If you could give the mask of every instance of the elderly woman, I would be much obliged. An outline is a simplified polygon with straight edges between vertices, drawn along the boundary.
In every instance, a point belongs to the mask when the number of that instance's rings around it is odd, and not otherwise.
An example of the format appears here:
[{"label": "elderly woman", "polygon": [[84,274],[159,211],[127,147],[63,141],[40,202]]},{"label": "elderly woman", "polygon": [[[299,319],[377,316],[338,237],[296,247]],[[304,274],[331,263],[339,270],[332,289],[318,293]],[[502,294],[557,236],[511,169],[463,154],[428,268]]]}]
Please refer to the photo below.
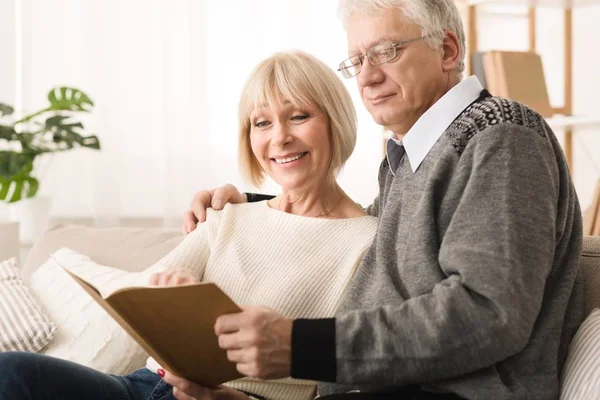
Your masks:
[{"label": "elderly woman", "polygon": [[[222,211],[210,211],[206,221],[160,262],[169,268],[151,278],[149,283],[161,285],[183,284],[199,280],[215,282],[238,304],[260,304],[291,318],[324,318],[333,316],[344,292],[375,234],[378,219],[367,215],[337,184],[335,177],[353,151],[356,139],[356,116],[348,91],[332,70],[311,56],[300,52],[278,53],[260,63],[251,74],[242,93],[239,109],[239,151],[241,171],[253,184],[260,185],[266,174],[281,186],[282,194],[268,201],[226,206]],[[0,396],[3,400],[44,399],[191,399],[188,394],[175,390],[162,379],[166,373],[150,358],[146,368],[124,377],[107,375],[73,363],[31,353],[0,353]],[[316,390],[315,382],[288,379],[273,381],[242,379],[227,384],[214,391],[192,385],[199,398],[228,398],[235,399],[262,398],[288,400],[313,398]],[[182,383],[167,372],[166,380]],[[264,321],[275,326],[279,321]]]}]

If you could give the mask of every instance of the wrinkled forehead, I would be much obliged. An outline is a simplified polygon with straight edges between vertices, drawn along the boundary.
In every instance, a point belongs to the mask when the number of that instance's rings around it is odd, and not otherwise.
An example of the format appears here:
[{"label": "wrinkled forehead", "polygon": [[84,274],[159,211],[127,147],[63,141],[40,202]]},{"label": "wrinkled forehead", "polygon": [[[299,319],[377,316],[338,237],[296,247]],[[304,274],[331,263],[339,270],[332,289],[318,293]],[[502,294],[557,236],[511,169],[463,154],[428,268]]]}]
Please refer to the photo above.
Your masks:
[{"label": "wrinkled forehead", "polygon": [[416,37],[421,35],[421,28],[408,20],[401,9],[387,9],[382,11],[362,12],[357,11],[351,14],[347,28],[348,52],[354,54],[359,53],[363,53],[370,48],[380,43],[387,41],[396,42]]}]

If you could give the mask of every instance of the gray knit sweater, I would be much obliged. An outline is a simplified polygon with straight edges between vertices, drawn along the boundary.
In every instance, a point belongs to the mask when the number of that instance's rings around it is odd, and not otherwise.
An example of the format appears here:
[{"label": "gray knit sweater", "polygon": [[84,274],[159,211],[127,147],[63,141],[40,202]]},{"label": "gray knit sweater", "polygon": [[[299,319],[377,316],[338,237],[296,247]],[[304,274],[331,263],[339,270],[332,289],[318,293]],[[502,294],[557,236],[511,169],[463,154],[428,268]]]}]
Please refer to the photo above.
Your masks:
[{"label": "gray knit sweater", "polygon": [[[412,172],[407,157],[402,158],[394,176],[387,161],[382,162],[379,174],[380,194],[370,211],[381,218],[376,238],[351,284],[335,322],[335,384],[321,384],[321,394],[345,392],[351,390],[379,392],[410,384],[420,384],[424,390],[451,392],[467,399],[558,399],[560,369],[565,360],[568,344],[582,319],[583,307],[582,289],[576,279],[582,243],[582,225],[579,204],[562,150],[550,128],[537,113],[517,103],[489,96],[473,103],[451,125],[434,146],[416,172]],[[310,329],[301,323],[294,327],[294,341],[299,344]],[[319,354],[307,355],[305,347],[302,359],[318,361]],[[300,358],[293,369],[301,376]]]}]

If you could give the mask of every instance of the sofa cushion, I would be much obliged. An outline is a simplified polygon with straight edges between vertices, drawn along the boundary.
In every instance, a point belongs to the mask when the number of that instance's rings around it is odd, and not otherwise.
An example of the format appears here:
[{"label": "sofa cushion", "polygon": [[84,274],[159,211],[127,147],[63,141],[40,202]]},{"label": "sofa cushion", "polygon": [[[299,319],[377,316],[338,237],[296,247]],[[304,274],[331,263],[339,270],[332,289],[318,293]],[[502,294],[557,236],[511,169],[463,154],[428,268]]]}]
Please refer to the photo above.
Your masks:
[{"label": "sofa cushion", "polygon": [[73,271],[98,287],[107,288],[116,288],[147,285],[150,274],[164,270],[164,266],[156,265],[141,272],[129,272],[96,263],[86,256],[69,249],[60,249],[30,276],[30,287],[58,327],[55,338],[41,353],[78,363],[106,373],[119,374],[126,374],[144,366],[146,362],[147,354],[135,341],[63,268]]},{"label": "sofa cushion", "polygon": [[67,247],[88,256],[97,263],[110,266],[128,271],[140,271],[155,263],[177,246],[183,238],[179,230],[154,228],[127,228],[123,227],[103,228],[95,228],[73,225],[56,225],[38,239],[31,250],[22,270],[22,276],[26,279],[59,248]]},{"label": "sofa cushion", "polygon": [[583,280],[585,292],[585,300],[586,306],[585,312],[587,316],[594,308],[600,308],[600,236],[589,236],[584,238],[583,243],[581,264],[580,269],[580,273]]},{"label": "sofa cushion", "polygon": [[597,399],[600,393],[600,309],[595,309],[586,319],[578,331],[570,345],[568,358],[565,365],[564,372],[561,384],[561,400]]},{"label": "sofa cushion", "polygon": [[14,258],[0,263],[0,352],[13,351],[19,351],[38,352],[50,342],[55,334],[56,326],[43,311],[20,276],[20,271],[16,263],[16,259]]}]

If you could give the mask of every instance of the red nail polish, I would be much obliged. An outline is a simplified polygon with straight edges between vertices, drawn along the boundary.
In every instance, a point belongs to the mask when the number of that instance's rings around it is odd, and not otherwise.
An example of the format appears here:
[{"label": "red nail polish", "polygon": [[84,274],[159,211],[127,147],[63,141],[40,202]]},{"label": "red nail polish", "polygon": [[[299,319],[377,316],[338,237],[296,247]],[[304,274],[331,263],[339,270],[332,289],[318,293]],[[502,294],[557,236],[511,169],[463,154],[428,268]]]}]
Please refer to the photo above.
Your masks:
[{"label": "red nail polish", "polygon": [[158,374],[161,378],[165,376],[165,371],[162,369],[158,369],[157,372]]}]

